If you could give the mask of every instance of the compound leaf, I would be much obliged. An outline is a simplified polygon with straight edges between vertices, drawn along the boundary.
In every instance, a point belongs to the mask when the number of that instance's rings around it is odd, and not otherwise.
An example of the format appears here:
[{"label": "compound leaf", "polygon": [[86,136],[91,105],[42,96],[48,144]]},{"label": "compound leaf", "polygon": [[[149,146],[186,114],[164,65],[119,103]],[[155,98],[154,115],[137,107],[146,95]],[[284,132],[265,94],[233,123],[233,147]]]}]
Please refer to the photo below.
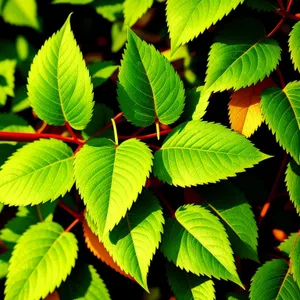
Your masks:
[{"label": "compound leaf", "polygon": [[299,269],[300,263],[300,236],[299,232],[292,246],[290,254],[290,261],[291,269],[294,279],[297,283],[300,290],[300,267]]},{"label": "compound leaf", "polygon": [[204,186],[200,190],[202,195],[204,196],[207,207],[213,213],[222,221],[228,235],[234,254],[242,258],[248,258],[258,262],[257,249],[258,230],[252,210],[243,193],[232,184],[228,182],[219,182],[213,190],[209,189]]},{"label": "compound leaf", "polygon": [[213,276],[218,279],[230,280],[242,286],[242,284],[237,274],[232,251],[225,229],[219,220],[206,209],[197,205],[184,205],[177,209],[175,215],[175,219],[169,218],[166,223],[162,241],[161,250],[168,260],[173,262],[180,268],[198,275],[205,275],[209,277]]},{"label": "compound leaf", "polygon": [[300,197],[299,193],[300,187],[300,166],[298,165],[293,161],[291,161],[288,165],[286,172],[285,182],[291,199],[295,207],[298,214],[300,214]]},{"label": "compound leaf", "polygon": [[269,127],[275,135],[276,139],[285,150],[290,153],[296,162],[300,165],[300,142],[299,144],[300,136],[300,81],[295,81],[287,84],[283,90],[279,88],[273,87],[266,89],[261,95],[261,106],[264,117]]},{"label": "compound leaf", "polygon": [[75,160],[75,172],[76,184],[82,196],[88,212],[94,222],[98,224],[100,237],[109,231],[125,216],[126,212],[136,200],[144,185],[151,169],[153,157],[150,150],[147,145],[140,141],[135,139],[129,139],[117,146],[110,140],[104,139],[94,139],[89,142],[77,153]]},{"label": "compound leaf", "polygon": [[37,5],[35,0],[28,0],[24,1],[14,0],[8,0],[5,5],[2,12],[2,16],[5,22],[15,25],[20,26],[28,26],[33,28],[34,29],[39,30],[40,28],[38,19],[37,14]]},{"label": "compound leaf", "polygon": [[250,300],[265,300],[284,299],[295,300],[299,299],[300,291],[297,285],[294,281],[292,277],[288,272],[289,266],[285,261],[278,259],[266,262],[263,266],[260,267],[252,279],[250,290]]},{"label": "compound leaf", "polygon": [[6,300],[14,300],[18,299],[37,300],[46,296],[64,281],[74,265],[77,257],[78,248],[76,239],[73,233],[67,232],[58,224],[53,222],[43,222],[32,226],[22,235],[14,249],[12,256],[9,263],[9,267],[5,290]]},{"label": "compound leaf", "polygon": [[260,82],[255,85],[245,88],[239,90],[235,92],[231,95],[231,99],[228,105],[229,109],[229,114],[231,126],[232,129],[242,134],[248,138],[253,134],[262,123],[263,119],[260,106],[260,95],[264,89],[275,85],[271,79],[267,78],[262,82]]},{"label": "compound leaf", "polygon": [[269,157],[262,153],[257,149],[244,137],[228,129],[221,125],[202,121],[191,121],[177,126],[168,136],[160,150],[155,152],[154,161],[154,174],[161,180],[173,185],[182,187],[219,181],[221,179],[225,179],[230,176],[235,176],[237,172],[241,172],[248,168]]},{"label": "compound leaf", "polygon": [[73,162],[74,158],[72,149],[61,141],[52,139],[48,140],[41,140],[25,145],[14,153],[1,168],[0,175],[0,202],[11,206],[14,205],[21,206],[37,204],[51,200],[54,200],[63,195],[70,190],[74,182],[73,167]]},{"label": "compound leaf", "polygon": [[155,252],[158,247],[163,229],[164,220],[162,210],[157,200],[149,191],[145,189],[131,209],[121,221],[110,233],[103,237],[103,241],[104,245],[114,260],[125,272],[130,274],[148,293],[147,276],[150,263]]},{"label": "compound leaf", "polygon": [[175,71],[167,59],[161,54],[151,45],[149,45],[140,39],[134,32],[129,29],[127,47],[124,54],[120,69],[118,87],[118,100],[126,118],[135,125],[144,127],[152,124],[157,121],[166,125],[171,124],[179,118],[183,110],[184,104],[184,88],[179,76]]},{"label": "compound leaf", "polygon": [[113,269],[118,272],[122,275],[129,278],[133,278],[122,270],[120,268],[112,258],[106,249],[103,244],[99,239],[96,234],[94,234],[92,230],[89,226],[88,224],[93,224],[92,228],[95,228],[96,233],[97,231],[97,227],[95,224],[87,214],[86,217],[87,221],[83,221],[83,229],[86,245],[95,256],[106,264]]},{"label": "compound leaf", "polygon": [[288,256],[289,258],[292,247],[293,246],[298,235],[298,233],[291,233],[289,237],[282,242],[281,243],[278,247],[283,253],[287,258]]},{"label": "compound leaf", "polygon": [[45,121],[49,124],[57,126],[63,125],[67,122],[74,128],[79,130],[84,129],[89,122],[92,116],[93,102],[93,97],[91,80],[80,50],[76,42],[70,26],[70,15],[62,28],[48,39],[35,57],[31,66],[28,79],[28,94],[31,105],[39,118]]},{"label": "compound leaf", "polygon": [[297,22],[294,26],[290,33],[289,44],[289,49],[291,53],[291,57],[294,65],[295,70],[298,70],[300,73],[300,43],[299,39],[300,31],[300,22]]},{"label": "compound leaf", "polygon": [[215,300],[215,293],[214,284],[212,280],[205,277],[200,277],[195,275],[191,273],[188,273],[176,267],[173,263],[168,263],[167,268],[167,273],[168,281],[175,295],[178,300]]},{"label": "compound leaf", "polygon": [[16,66],[16,61],[14,60],[10,60],[6,60],[0,61],[0,106],[2,106],[6,104],[7,96],[9,96],[13,97],[14,96],[14,92],[15,82],[14,84],[15,79],[14,75]]},{"label": "compound leaf", "polygon": [[207,70],[204,89],[216,92],[233,88],[235,90],[249,86],[261,81],[275,69],[279,61],[281,49],[276,41],[266,37],[265,29],[259,21],[252,19],[238,19],[226,26],[220,33],[216,39],[216,41],[211,47],[209,55],[208,69]]},{"label": "compound leaf", "polygon": [[225,0],[221,1],[207,0],[193,0],[189,1],[181,0],[168,0],[166,12],[171,41],[171,48],[173,49],[173,53],[183,44],[185,44],[196,37],[225,16],[229,14],[229,12],[236,8],[241,3],[245,0]]},{"label": "compound leaf", "polygon": [[82,264],[78,264],[73,270],[71,274],[64,283],[60,286],[58,291],[59,293],[60,299],[67,300],[94,300],[98,299],[105,300],[109,300],[111,299],[108,291],[103,281],[100,277],[95,269],[92,265]]}]

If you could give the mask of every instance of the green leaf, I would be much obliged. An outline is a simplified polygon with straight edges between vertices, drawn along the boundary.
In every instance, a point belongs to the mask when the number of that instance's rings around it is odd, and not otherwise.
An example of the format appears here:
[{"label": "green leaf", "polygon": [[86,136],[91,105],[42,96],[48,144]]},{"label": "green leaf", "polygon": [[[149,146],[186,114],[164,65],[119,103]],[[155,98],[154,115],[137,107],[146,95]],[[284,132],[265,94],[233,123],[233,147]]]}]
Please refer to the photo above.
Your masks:
[{"label": "green leaf", "polygon": [[64,230],[59,224],[52,222],[43,222],[32,226],[24,233],[15,247],[11,258],[9,262],[9,267],[5,290],[6,300],[12,300],[21,299],[32,300],[44,298],[65,280],[75,263],[78,249],[77,241],[73,233],[69,232],[64,232]]},{"label": "green leaf", "polygon": [[288,165],[286,172],[285,182],[291,199],[295,207],[298,214],[300,214],[300,197],[299,193],[300,187],[300,166],[298,165],[293,161],[291,161]]},{"label": "green leaf", "polygon": [[[87,126],[82,132],[82,136],[85,140],[89,138],[98,132],[98,131],[111,122],[111,117],[112,119],[114,115],[112,109],[103,104],[96,103],[94,109],[93,115],[91,120],[89,124]],[[113,136],[113,128],[109,128],[106,130],[101,134],[99,136],[110,138],[114,137]]]},{"label": "green leaf", "polygon": [[0,215],[5,206],[3,205],[5,204],[0,203]]},{"label": "green leaf", "polygon": [[135,139],[129,139],[117,146],[110,140],[104,139],[94,139],[87,143],[77,154],[75,160],[75,172],[76,184],[92,219],[98,224],[100,237],[109,231],[125,216],[126,212],[137,198],[142,189],[150,172],[153,158],[150,150],[147,145],[140,141]]},{"label": "green leaf", "polygon": [[259,11],[265,11],[269,12],[270,11],[275,10],[278,8],[278,4],[277,4],[276,0],[263,0],[265,1],[257,0],[246,0],[245,2],[247,6],[253,9],[255,9]]},{"label": "green leaf", "polygon": [[297,300],[299,299],[300,291],[297,285],[294,281],[292,277],[288,272],[289,266],[285,261],[278,259],[266,262],[262,267],[260,267],[252,279],[250,290],[250,300],[269,300],[280,299]]},{"label": "green leaf", "polygon": [[218,124],[196,121],[191,121],[178,126],[170,133],[159,151],[156,151],[154,158],[154,174],[161,180],[173,185],[182,187],[219,181],[221,179],[225,179],[230,176],[235,176],[237,172],[241,172],[248,168],[269,157],[268,155],[262,153],[253,146],[251,142],[242,136]]},{"label": "green leaf", "polygon": [[66,4],[81,5],[92,3],[95,0],[55,0],[51,3],[54,4]]},{"label": "green leaf", "polygon": [[11,256],[11,251],[7,251],[7,252],[0,254],[0,280],[6,277],[7,276],[9,264],[9,260]]},{"label": "green leaf", "polygon": [[115,262],[119,265],[121,269],[128,273],[148,292],[147,277],[150,263],[161,239],[161,235],[163,231],[163,226],[164,220],[162,210],[155,196],[147,190],[145,188],[143,192],[139,197],[136,203],[134,203],[131,209],[115,228],[108,234],[103,237],[103,242],[105,247],[109,252]]},{"label": "green leaf", "polygon": [[118,100],[125,117],[136,126],[144,127],[153,124],[156,120],[163,124],[171,124],[179,118],[183,110],[184,104],[184,88],[179,76],[175,71],[167,59],[161,54],[151,45],[149,45],[143,41],[132,31],[128,28],[128,40],[127,47],[124,54],[120,69],[118,87]]},{"label": "green leaf", "polygon": [[225,0],[221,1],[209,0],[193,0],[189,1],[183,0],[168,0],[167,5],[166,12],[171,41],[171,48],[173,49],[173,53],[183,44],[185,44],[196,37],[225,16],[229,14],[229,12],[236,8],[239,4],[244,2],[244,0]]},{"label": "green leaf", "polygon": [[127,28],[124,28],[123,24],[119,22],[116,22],[112,24],[111,33],[111,51],[114,53],[118,52],[124,45],[126,43],[127,39]]},{"label": "green leaf", "polygon": [[100,86],[109,79],[112,74],[119,68],[115,65],[113,61],[99,61],[101,62],[96,62],[88,66],[91,75],[94,88]]},{"label": "green leaf", "polygon": [[60,299],[67,300],[74,300],[72,299],[81,300],[95,300],[99,299],[104,300],[111,300],[109,293],[104,283],[92,265],[82,264],[78,264],[74,269],[71,274],[64,283],[60,286],[58,291]]},{"label": "green leaf", "polygon": [[22,86],[22,87],[17,88],[15,92],[15,96],[12,100],[12,103],[11,110],[13,113],[17,113],[22,111],[31,107],[30,104],[27,94],[27,90],[26,86]]},{"label": "green leaf", "polygon": [[291,269],[293,276],[294,280],[297,282],[299,289],[300,287],[300,246],[300,234],[299,232],[295,240],[291,249],[290,258],[290,263]]},{"label": "green leaf", "polygon": [[300,81],[295,81],[287,84],[283,90],[279,88],[273,87],[264,90],[261,96],[261,108],[266,122],[280,144],[294,159],[299,165],[300,163],[300,107]]},{"label": "green leaf", "polygon": [[122,19],[123,15],[123,6],[124,0],[97,0],[93,2],[93,6],[95,7],[97,13],[101,15],[104,18],[111,22],[114,22],[119,19]]},{"label": "green leaf", "polygon": [[281,49],[276,41],[266,37],[266,33],[263,25],[258,21],[254,19],[247,19],[243,18],[234,21],[225,27],[216,38],[216,42],[212,45],[210,49],[208,66],[204,89],[216,92],[233,88],[235,90],[251,85],[263,80],[267,76],[275,69],[279,61]]},{"label": "green leaf", "polygon": [[230,242],[235,255],[241,258],[247,258],[258,262],[257,249],[258,230],[252,210],[243,193],[232,184],[229,182],[221,182],[216,185],[214,189],[203,187],[201,190],[201,195],[205,197],[207,208],[221,220],[229,237]]},{"label": "green leaf", "polygon": [[91,80],[80,50],[74,38],[70,25],[70,15],[62,28],[50,38],[47,40],[34,59],[28,78],[28,94],[32,107],[39,118],[45,121],[49,124],[57,126],[63,125],[67,122],[74,128],[79,130],[84,129],[89,122],[92,116],[93,102],[93,98]]},{"label": "green leaf", "polygon": [[209,103],[209,99],[211,94],[210,92],[204,92],[203,94],[203,86],[201,86],[196,89],[192,89],[188,90],[186,100],[186,104],[184,112],[184,117],[186,121],[191,120],[201,120],[205,114]]},{"label": "green leaf", "polygon": [[215,292],[214,285],[213,281],[205,277],[200,277],[190,273],[188,273],[174,266],[174,264],[168,263],[167,266],[167,271],[168,281],[175,295],[177,300],[215,300]]},{"label": "green leaf", "polygon": [[50,202],[37,206],[19,207],[15,218],[11,219],[0,232],[0,239],[8,248],[12,250],[18,241],[21,236],[30,226],[35,224],[41,221],[40,217],[46,221],[52,221],[54,211],[56,207],[57,202]]},{"label": "green leaf", "polygon": [[200,206],[188,205],[184,205],[177,209],[175,215],[175,219],[169,218],[166,223],[162,241],[161,250],[170,262],[171,261],[184,270],[189,271],[197,275],[205,275],[209,277],[213,276],[218,279],[230,280],[242,286],[242,284],[237,274],[231,247],[225,229],[219,220],[206,209]]},{"label": "green leaf", "polygon": [[[0,131],[15,132],[32,133],[36,132],[35,131],[32,126],[28,124],[29,123],[19,116],[11,113],[0,113]],[[4,144],[2,143],[14,145],[18,144],[15,142],[0,142],[0,144]]]},{"label": "green leaf", "polygon": [[37,5],[35,0],[28,0],[24,1],[14,0],[7,0],[2,12],[2,16],[5,22],[9,23],[13,25],[22,26],[26,26],[31,27],[39,31],[40,27],[37,15]]},{"label": "green leaf", "polygon": [[247,294],[232,293],[228,293],[226,296],[226,300],[248,300],[249,298],[248,299]]},{"label": "green leaf", "polygon": [[38,204],[44,202],[55,199],[63,195],[70,190],[74,182],[73,165],[74,156],[71,148],[61,141],[52,139],[50,140],[41,140],[26,145],[21,148],[10,157],[2,167],[0,174],[0,202],[9,205],[21,205],[21,206]]},{"label": "green leaf", "polygon": [[18,56],[19,60],[22,61],[26,60],[28,58],[29,54],[29,44],[25,37],[21,35],[19,35],[16,40],[16,49]]},{"label": "green leaf", "polygon": [[289,49],[291,53],[291,58],[293,62],[295,70],[298,70],[300,73],[300,43],[299,39],[300,31],[300,22],[297,22],[294,26],[290,33],[289,44]]},{"label": "green leaf", "polygon": [[289,237],[282,242],[278,247],[283,253],[286,257],[289,257],[290,255],[291,249],[294,244],[297,237],[298,233],[291,233]]},{"label": "green leaf", "polygon": [[124,25],[130,27],[135,24],[137,20],[141,18],[152,5],[154,1],[155,0],[142,0],[144,1],[136,0],[125,0],[124,5]]},{"label": "green leaf", "polygon": [[14,84],[15,79],[14,75],[16,66],[16,61],[14,60],[10,60],[6,60],[0,61],[0,106],[4,105],[6,104],[7,96],[9,96],[13,97],[14,96],[14,92],[15,82]]}]

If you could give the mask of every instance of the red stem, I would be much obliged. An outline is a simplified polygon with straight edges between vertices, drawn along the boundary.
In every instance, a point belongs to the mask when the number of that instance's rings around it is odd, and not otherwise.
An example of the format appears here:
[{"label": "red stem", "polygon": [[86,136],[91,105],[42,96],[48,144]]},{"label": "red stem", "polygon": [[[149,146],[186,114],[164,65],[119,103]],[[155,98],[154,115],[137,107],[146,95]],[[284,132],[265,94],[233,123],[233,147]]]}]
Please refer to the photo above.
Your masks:
[{"label": "red stem", "polygon": [[80,222],[80,219],[76,219],[63,231],[68,232],[79,222]]},{"label": "red stem", "polygon": [[[157,133],[153,133],[153,134],[144,135],[138,136],[134,136],[134,138],[142,140],[149,139],[157,137]],[[160,133],[161,137],[162,135],[166,135],[172,131],[172,129],[166,129],[168,130],[161,131]],[[120,140],[124,140],[133,138],[133,136],[120,136],[118,137]]]},{"label": "red stem", "polygon": [[283,16],[282,18],[274,28],[267,36],[267,38],[269,38],[273,36],[280,28],[282,26],[286,19],[286,16]]},{"label": "red stem", "polygon": [[289,155],[285,154],[284,158],[281,164],[278,172],[273,185],[270,193],[265,204],[264,205],[261,211],[258,221],[258,225],[262,225],[261,224],[269,209],[273,200],[276,198],[276,193],[281,177],[283,174],[288,161],[288,156]]},{"label": "red stem", "polygon": [[133,133],[132,136],[133,137],[134,137],[138,136],[141,132],[145,130],[145,127],[142,127],[140,128]]},{"label": "red stem", "polygon": [[277,67],[276,72],[277,70],[277,74],[279,78],[282,89],[286,88],[285,87],[285,81],[281,71],[279,67]]},{"label": "red stem", "polygon": [[36,131],[38,133],[42,133],[46,128],[48,124],[45,122],[44,121],[40,128]]},{"label": "red stem", "polygon": [[153,144],[148,144],[147,142],[148,147],[155,150],[159,150],[162,148],[158,146]]},{"label": "red stem", "polygon": [[28,133],[10,132],[0,131],[0,141],[5,141],[26,142],[30,142],[41,139],[42,138],[49,139],[51,138],[61,140],[65,142],[78,144],[79,145],[84,143],[84,141],[82,140],[78,140],[76,141],[72,138],[59,135],[55,134],[32,133]]},{"label": "red stem", "polygon": [[280,7],[280,9],[285,10],[282,0],[277,0],[278,3]]},{"label": "red stem", "polygon": [[61,201],[59,201],[58,203],[58,207],[59,206],[69,213],[70,214],[75,218],[79,220],[82,220],[83,219],[82,214],[76,212],[66,205]]},{"label": "red stem", "polygon": [[78,142],[78,139],[72,128],[68,122],[66,122],[65,125],[67,130],[71,136],[74,140],[74,141]]},{"label": "red stem", "polygon": [[292,5],[294,0],[289,0],[286,11],[289,12],[290,12]]}]

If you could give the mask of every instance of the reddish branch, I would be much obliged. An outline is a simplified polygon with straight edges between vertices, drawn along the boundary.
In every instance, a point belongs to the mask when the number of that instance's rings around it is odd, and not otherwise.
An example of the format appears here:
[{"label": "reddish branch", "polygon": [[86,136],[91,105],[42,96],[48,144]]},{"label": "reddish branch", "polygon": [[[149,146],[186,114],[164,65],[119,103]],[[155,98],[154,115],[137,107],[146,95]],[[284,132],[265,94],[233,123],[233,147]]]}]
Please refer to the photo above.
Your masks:
[{"label": "reddish branch", "polygon": [[71,136],[74,140],[75,142],[79,142],[78,141],[77,137],[72,128],[68,122],[66,122],[65,125],[67,130]]},{"label": "reddish branch", "polygon": [[288,156],[289,155],[285,154],[284,158],[281,164],[278,172],[276,177],[272,188],[267,200],[262,209],[258,220],[258,225],[262,225],[261,224],[269,209],[271,205],[271,204],[276,197],[276,192],[281,178],[285,170],[288,160]]},{"label": "reddish branch", "polygon": [[79,219],[75,219],[65,230],[65,232],[68,232],[79,222],[81,221]]},{"label": "reddish branch", "polygon": [[70,214],[76,219],[78,219],[80,221],[84,220],[83,219],[83,215],[82,213],[78,213],[73,210],[61,201],[59,201],[58,203],[58,207],[59,206],[69,213]]},{"label": "reddish branch", "polygon": [[61,140],[65,142],[78,144],[79,145],[84,143],[84,141],[83,140],[79,140],[75,141],[74,138],[68,137],[63,136],[55,134],[39,133],[28,133],[10,132],[0,131],[0,141],[5,141],[26,142],[30,142],[44,138],[47,139],[51,138]]},{"label": "reddish branch", "polygon": [[297,17],[290,14],[290,12],[293,2],[293,0],[289,0],[286,10],[284,8],[282,1],[279,0],[278,2],[280,6],[281,10],[278,11],[278,10],[274,12],[281,14],[279,15],[282,15],[282,18],[277,24],[274,28],[267,36],[267,38],[269,38],[273,36],[281,27],[284,23],[287,18],[292,18],[292,19],[296,18],[298,21],[298,18]]}]

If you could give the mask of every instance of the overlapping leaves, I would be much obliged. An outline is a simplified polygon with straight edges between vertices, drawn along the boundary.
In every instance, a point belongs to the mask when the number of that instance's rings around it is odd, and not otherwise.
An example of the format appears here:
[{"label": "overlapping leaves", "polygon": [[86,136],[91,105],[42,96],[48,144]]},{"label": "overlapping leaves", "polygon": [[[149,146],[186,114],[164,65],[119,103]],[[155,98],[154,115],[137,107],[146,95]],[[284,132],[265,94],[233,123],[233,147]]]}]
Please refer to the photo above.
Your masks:
[{"label": "overlapping leaves", "polygon": [[100,237],[101,236],[111,230],[121,219],[136,200],[143,187],[150,172],[152,164],[152,155],[150,150],[147,145],[135,139],[131,139],[124,142],[117,146],[110,140],[102,138],[92,140],[82,148],[76,156],[75,163],[75,170],[76,184],[82,196],[92,220],[98,224]]},{"label": "overlapping leaves", "polygon": [[263,300],[284,299],[295,300],[299,299],[300,289],[294,281],[292,277],[288,272],[289,268],[288,264],[282,260],[277,259],[268,262],[258,269],[258,270],[252,279],[250,291],[250,300]]},{"label": "overlapping leaves", "polygon": [[218,219],[202,206],[186,205],[178,208],[175,214],[175,219],[169,218],[166,223],[164,235],[162,241],[161,250],[168,260],[173,262],[179,267],[198,275],[205,275],[209,277],[213,276],[218,279],[230,280],[241,285],[234,263],[233,255],[227,235],[224,228]]}]

